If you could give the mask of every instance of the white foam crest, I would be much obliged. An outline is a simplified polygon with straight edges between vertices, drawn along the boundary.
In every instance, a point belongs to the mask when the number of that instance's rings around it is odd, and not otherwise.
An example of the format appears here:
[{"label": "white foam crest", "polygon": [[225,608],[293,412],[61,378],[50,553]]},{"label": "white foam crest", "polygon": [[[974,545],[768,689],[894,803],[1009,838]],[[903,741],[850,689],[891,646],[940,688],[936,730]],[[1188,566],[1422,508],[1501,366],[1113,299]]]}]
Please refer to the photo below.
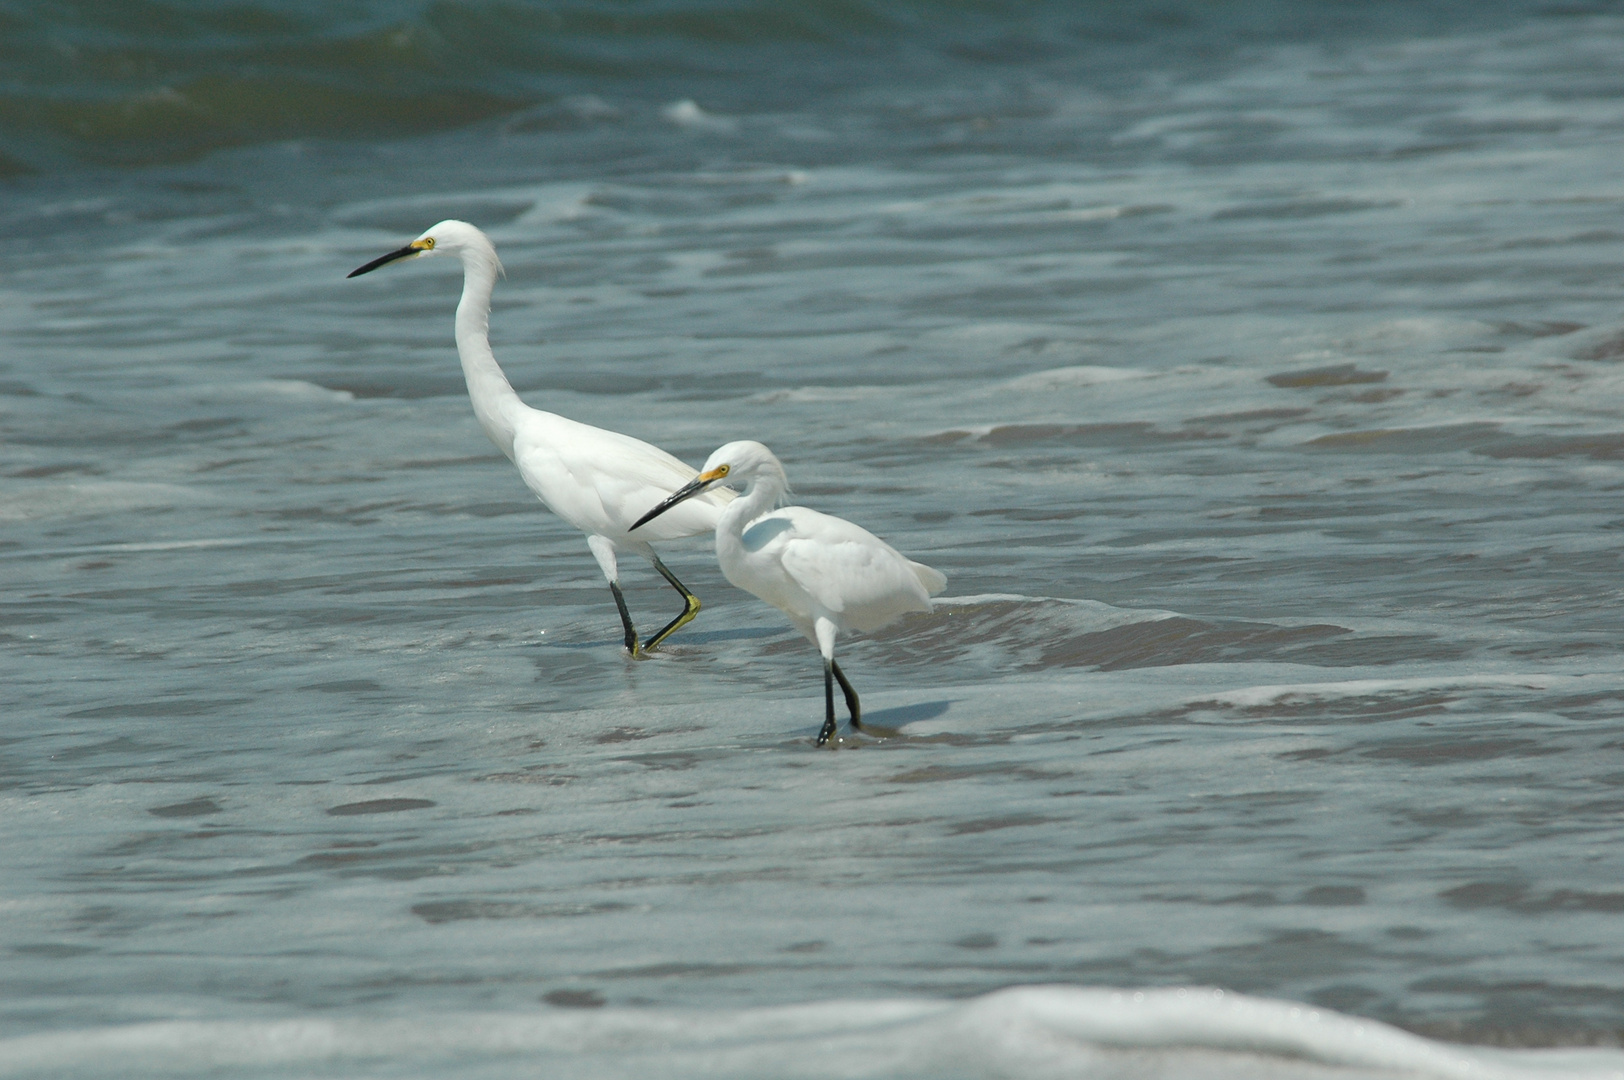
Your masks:
[{"label": "white foam crest", "polygon": [[1355,1068],[1387,1070],[1407,1075],[1446,1078],[1624,1076],[1624,1053],[1587,1054],[1585,1063],[1575,1068],[1569,1055],[1553,1069],[1536,1054],[1508,1054],[1494,1061],[1474,1049],[1429,1040],[1380,1023],[1286,1001],[1255,998],[1209,988],[1124,991],[1060,987],[1030,987],[997,992],[970,1004],[965,1011],[983,1011],[1011,1022],[1038,1023],[1051,1032],[1097,1045],[1124,1048],[1176,1047],[1249,1053]]},{"label": "white foam crest", "polygon": [[1076,365],[1035,372],[1009,380],[1001,385],[1002,389],[1021,392],[1068,387],[1085,387],[1111,382],[1151,377],[1155,373],[1106,366]]},{"label": "white foam crest", "polygon": [[69,558],[97,554],[118,554],[243,547],[248,546],[283,546],[330,542],[327,538],[304,535],[279,535],[270,537],[211,538],[205,539],[97,544],[0,552],[0,559]]},{"label": "white foam crest", "polygon": [[[380,231],[391,233],[424,229],[447,217],[467,216],[499,241],[516,226],[531,226],[573,220],[591,213],[588,201],[594,190],[593,184],[576,182],[483,187],[466,191],[443,191],[355,201],[336,208],[331,217],[344,230],[356,230],[356,236],[336,234],[335,242],[346,247],[359,242],[362,231],[373,237]],[[521,229],[519,238],[530,239]]]},{"label": "white foam crest", "polygon": [[892,387],[856,385],[852,386],[806,386],[762,392],[745,399],[752,404],[805,403],[833,403],[857,401],[882,396],[894,396],[897,390]]},{"label": "white foam crest", "polygon": [[1495,333],[1495,327],[1482,321],[1442,317],[1410,317],[1380,321],[1356,328],[1335,340],[1333,346],[1350,353],[1379,353],[1427,348],[1437,349],[1444,345],[1462,342],[1471,342],[1490,337]]},{"label": "white foam crest", "polygon": [[670,122],[684,129],[721,133],[734,131],[738,123],[733,119],[706,112],[693,99],[683,99],[668,104],[661,109],[661,115]]},{"label": "white foam crest", "polygon": [[1082,598],[1054,597],[999,593],[988,593],[957,596],[934,597],[932,603],[936,606],[976,606],[995,603],[1061,604],[1089,611],[1101,616],[1112,615],[1121,616],[1123,622],[1149,621],[1177,617],[1180,613],[1159,609],[1124,609],[1099,601]]},{"label": "white foam crest", "polygon": [[[1431,690],[1460,690],[1502,688],[1549,690],[1557,683],[1572,681],[1577,677],[1539,674],[1525,675],[1448,675],[1382,679],[1371,679],[1257,686],[1203,695],[1197,700],[1244,708],[1253,708],[1279,703],[1289,699],[1325,701],[1339,698],[1372,696],[1386,693]],[[1595,686],[1595,679],[1586,684]]]},{"label": "white foam crest", "polygon": [[80,481],[66,484],[34,483],[0,491],[0,521],[33,519],[84,514],[100,514],[204,502],[209,500],[200,490],[172,484],[119,481]]},{"label": "white foam crest", "polygon": [[230,383],[214,383],[191,387],[185,393],[194,400],[201,401],[252,399],[271,397],[292,400],[343,403],[353,402],[356,398],[352,391],[330,388],[304,380],[294,379],[265,379]]},{"label": "white foam crest", "polygon": [[533,1014],[453,1014],[384,1019],[299,1019],[268,1021],[177,1021],[29,1035],[0,1041],[0,1077],[169,1075],[277,1070],[304,1076],[307,1070],[389,1062],[394,1076],[496,1075],[501,1068],[543,1068],[551,1076],[1006,1077],[1105,1075],[1122,1077],[1263,1076],[1282,1078],[1392,1076],[1446,1080],[1617,1080],[1624,1077],[1624,1054],[1617,1051],[1493,1051],[1436,1042],[1382,1024],[1292,1002],[1249,997],[1207,987],[1139,991],[1035,985],[1001,990],[964,1003],[918,1000],[835,1002],[727,1011],[660,1009],[544,1010]]}]

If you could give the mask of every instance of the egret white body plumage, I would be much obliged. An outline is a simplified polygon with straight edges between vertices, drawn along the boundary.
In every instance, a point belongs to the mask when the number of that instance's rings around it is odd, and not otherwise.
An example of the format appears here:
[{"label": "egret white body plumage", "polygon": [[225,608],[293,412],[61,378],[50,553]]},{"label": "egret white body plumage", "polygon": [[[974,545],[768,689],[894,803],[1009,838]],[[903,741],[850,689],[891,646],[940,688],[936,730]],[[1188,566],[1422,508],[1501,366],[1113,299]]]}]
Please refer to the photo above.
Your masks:
[{"label": "egret white body plumage", "polygon": [[931,611],[931,597],[945,589],[946,577],[932,568],[908,559],[878,537],[851,522],[799,506],[775,507],[789,490],[784,467],[766,446],[752,440],[728,443],[713,453],[695,477],[637,520],[633,529],[649,525],[712,491],[722,480],[743,486],[743,493],[722,511],[715,527],[716,552],[727,580],[783,611],[795,626],[817,646],[824,660],[826,715],[816,745],[823,746],[836,731],[832,682],[839,681],[854,729],[862,728],[859,697],[833,658],[839,633],[876,631],[908,613]]},{"label": "egret white body plumage", "polygon": [[[582,531],[612,591],[623,624],[626,648],[634,657],[657,646],[697,614],[701,603],[660,560],[649,542],[710,533],[734,493],[722,487],[633,538],[634,517],[673,488],[692,480],[696,470],[659,448],[629,436],[585,424],[527,406],[514,391],[492,353],[488,337],[490,302],[495,280],[503,271],[493,244],[483,232],[466,222],[450,220],[438,223],[408,245],[361,266],[347,276],[354,277],[401,259],[453,254],[461,260],[465,283],[455,318],[455,340],[476,418],[491,441],[517,466],[527,486],[553,512]],[[684,611],[651,637],[640,644],[619,584],[617,553],[624,551],[642,555],[684,597]]]}]

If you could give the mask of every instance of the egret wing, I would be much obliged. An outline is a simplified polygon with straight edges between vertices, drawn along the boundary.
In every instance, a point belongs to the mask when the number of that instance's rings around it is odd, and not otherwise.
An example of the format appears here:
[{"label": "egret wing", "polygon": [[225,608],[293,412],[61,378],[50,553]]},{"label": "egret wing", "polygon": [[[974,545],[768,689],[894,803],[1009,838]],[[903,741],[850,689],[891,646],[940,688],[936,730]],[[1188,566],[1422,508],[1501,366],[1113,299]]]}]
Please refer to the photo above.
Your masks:
[{"label": "egret wing", "polygon": [[[626,532],[633,521],[697,475],[697,470],[657,447],[633,437],[579,423],[551,414],[537,413],[543,419],[533,439],[523,430],[516,441],[515,458],[532,489],[563,516],[584,529],[613,535]],[[713,527],[716,511],[737,496],[729,489],[719,487],[691,501],[699,504],[683,514],[684,506],[673,509],[666,529],[651,523],[649,538],[689,534]]]},{"label": "egret wing", "polygon": [[854,630],[876,629],[905,612],[931,609],[927,592],[907,559],[879,538],[850,522],[797,507],[793,517],[796,529],[782,540],[780,562],[791,579],[826,611],[842,615]]}]

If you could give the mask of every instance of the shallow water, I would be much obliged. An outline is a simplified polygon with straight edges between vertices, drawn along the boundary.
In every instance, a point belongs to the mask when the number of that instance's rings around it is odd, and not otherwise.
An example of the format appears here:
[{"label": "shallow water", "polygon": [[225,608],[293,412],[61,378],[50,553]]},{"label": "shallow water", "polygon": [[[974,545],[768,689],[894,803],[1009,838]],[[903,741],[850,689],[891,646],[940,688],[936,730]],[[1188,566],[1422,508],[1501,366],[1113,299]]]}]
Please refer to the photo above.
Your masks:
[{"label": "shallow water", "polygon": [[[931,20],[928,5],[816,44],[716,44],[719,71],[581,76],[580,95],[529,88],[489,120],[407,140],[270,141],[181,163],[109,170],[59,138],[6,144],[39,171],[6,181],[12,251],[0,304],[0,806],[0,1075],[463,1075],[784,1074],[1020,1076],[1620,1075],[1624,1057],[1454,1051],[1357,1018],[1453,1040],[1519,1046],[1616,1044],[1624,1025],[1617,556],[1624,444],[1617,90],[1624,77],[1624,20],[1605,12],[1381,7],[1344,26],[1329,7],[1271,29],[1224,8],[1134,32],[1131,64],[1060,7]],[[449,336],[456,267],[428,262],[345,282],[345,272],[453,215],[488,229],[507,264],[491,322],[497,355],[530,403],[647,438],[697,464],[723,440],[760,437],[784,458],[800,502],[857,520],[951,579],[938,610],[841,648],[875,730],[814,753],[822,686],[813,650],[772,611],[724,583],[703,541],[667,546],[665,559],[707,605],[661,657],[627,661],[611,599],[579,535],[538,507],[473,423]],[[656,575],[627,565],[627,597],[647,629],[677,611]],[[1375,1057],[1301,1025],[1308,1014],[1397,1041]],[[1210,1011],[1208,986],[1254,996],[1263,1030]],[[1096,986],[1150,993],[1158,1011],[1123,1017]],[[155,135],[136,159],[173,155]]]}]

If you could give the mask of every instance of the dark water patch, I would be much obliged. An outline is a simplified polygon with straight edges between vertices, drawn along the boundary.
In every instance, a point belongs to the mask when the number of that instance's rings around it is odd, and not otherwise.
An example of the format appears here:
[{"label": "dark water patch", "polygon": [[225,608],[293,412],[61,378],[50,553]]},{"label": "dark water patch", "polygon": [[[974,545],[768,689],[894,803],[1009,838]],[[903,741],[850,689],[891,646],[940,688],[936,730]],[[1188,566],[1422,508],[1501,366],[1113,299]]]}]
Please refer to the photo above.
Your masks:
[{"label": "dark water patch", "polygon": [[902,706],[894,706],[888,708],[864,711],[862,719],[865,727],[872,728],[897,729],[907,724],[935,718],[948,712],[952,704],[952,700],[937,700]]},{"label": "dark water patch", "polygon": [[333,816],[347,816],[392,813],[434,807],[436,803],[428,799],[405,798],[389,798],[349,803],[329,808],[326,813]]},{"label": "dark water patch", "polygon": [[1564,321],[1531,321],[1527,322],[1502,322],[1495,324],[1495,329],[1502,334],[1533,338],[1563,336],[1586,328],[1586,324]]},{"label": "dark water patch", "polygon": [[564,989],[547,992],[541,999],[544,1003],[560,1008],[586,1009],[603,1007],[607,1002],[602,993],[592,989]]},{"label": "dark water patch", "polygon": [[50,759],[54,762],[79,762],[113,755],[138,757],[150,760],[173,751],[176,747],[140,740],[126,736],[117,736],[99,742],[69,747],[53,752]]},{"label": "dark water patch", "polygon": [[949,835],[970,835],[1007,829],[1047,824],[1058,819],[1029,814],[1013,814],[1002,816],[957,822],[948,828]]},{"label": "dark water patch", "polygon": [[1420,766],[1430,766],[1514,758],[1542,757],[1564,753],[1567,748],[1525,738],[1477,738],[1466,736],[1440,736],[1426,738],[1398,740],[1383,746],[1364,751],[1361,756],[1372,759],[1398,761]]},{"label": "dark water patch", "polygon": [[437,471],[442,469],[474,466],[489,467],[496,459],[489,455],[468,456],[402,461],[392,463],[392,468]]},{"label": "dark water patch", "polygon": [[1592,1026],[1577,1025],[1564,1016],[1537,1023],[1507,1019],[1497,1020],[1419,1020],[1395,1016],[1386,1022],[1426,1038],[1452,1043],[1489,1046],[1508,1049],[1547,1049],[1577,1047],[1612,1048],[1624,1046],[1624,1029],[1602,1023]]},{"label": "dark water patch", "polygon": [[609,744],[638,741],[655,737],[658,733],[642,729],[619,726],[593,736],[592,741],[599,744]]},{"label": "dark water patch", "polygon": [[766,970],[762,965],[745,964],[691,963],[675,962],[598,971],[589,973],[594,977],[608,979],[646,979],[712,978],[743,974],[750,974]]},{"label": "dark water patch", "polygon": [[1382,429],[1342,432],[1318,437],[1302,445],[1309,449],[1400,454],[1434,454],[1464,451],[1479,451],[1501,438],[1499,424],[1487,422],[1466,422],[1432,427]]},{"label": "dark water patch", "polygon": [[1463,910],[1494,908],[1524,914],[1545,914],[1555,912],[1591,912],[1613,914],[1624,913],[1624,892],[1596,892],[1568,889],[1557,889],[1539,893],[1522,883],[1508,882],[1474,882],[1441,892],[1438,896],[1451,906]]},{"label": "dark water patch", "polygon": [[250,703],[250,698],[186,698],[173,700],[123,703],[77,710],[64,714],[71,719],[144,718],[186,717],[205,716]]},{"label": "dark water patch", "polygon": [[510,919],[541,919],[568,918],[628,910],[630,905],[617,902],[542,904],[527,902],[466,899],[420,903],[412,906],[411,912],[431,924],[473,920]]},{"label": "dark water patch", "polygon": [[[533,501],[516,501],[482,502],[470,503],[446,509],[478,518],[493,518],[534,513],[537,509],[537,503]],[[534,579],[515,579],[532,581]]]},{"label": "dark water patch", "polygon": [[290,871],[320,870],[333,872],[340,877],[368,877],[380,880],[408,882],[431,878],[442,878],[466,872],[475,865],[475,856],[489,852],[494,845],[490,842],[445,843],[384,846],[380,844],[349,842],[301,857],[291,867],[270,865],[256,868],[250,872],[256,876],[285,874]]},{"label": "dark water patch", "polygon": [[[196,841],[218,841],[232,834],[220,829],[204,829],[193,831],[170,831],[145,833],[129,837],[117,843],[108,845],[100,854],[110,858],[127,858],[132,857],[197,859],[202,854],[196,850]],[[155,872],[154,880],[162,873]]]},{"label": "dark water patch", "polygon": [[207,418],[198,418],[169,425],[163,430],[178,435],[213,434],[229,428],[240,434],[245,430],[245,421],[235,417],[211,417]]},{"label": "dark water patch", "polygon": [[222,808],[212,798],[200,797],[186,802],[150,808],[146,811],[152,815],[165,818],[187,818],[212,815],[222,812]]},{"label": "dark water patch", "polygon": [[406,773],[389,774],[362,781],[360,786],[389,785],[407,781],[422,779],[426,777],[437,775],[438,771],[430,769]]},{"label": "dark water patch", "polygon": [[1214,624],[1177,616],[1082,635],[1043,648],[1040,661],[1029,668],[1092,666],[1104,671],[1194,663],[1253,661],[1288,657],[1297,647],[1352,633],[1346,628],[1329,625],[1290,627],[1241,623]]},{"label": "dark water patch", "polygon": [[696,753],[681,751],[655,752],[623,756],[614,760],[637,764],[654,771],[683,771],[691,769],[700,763],[702,756]]},{"label": "dark water patch", "polygon": [[1599,362],[1613,362],[1624,358],[1624,330],[1592,342],[1569,354],[1576,360]]},{"label": "dark water patch", "polygon": [[1439,975],[1413,981],[1406,988],[1414,993],[1447,995],[1469,1000],[1471,1016],[1417,1024],[1414,1018],[1396,1018],[1399,1025],[1423,1032],[1438,1030],[1456,1032],[1466,1041],[1508,1046],[1619,1046],[1622,1030],[1615,1019],[1624,1004],[1624,992],[1615,987],[1590,983],[1567,983],[1535,978],[1495,980],[1464,975]]},{"label": "dark water patch", "polygon": [[1405,808],[1398,813],[1406,820],[1429,828],[1450,829],[1462,829],[1475,827],[1488,819],[1485,814],[1460,807],[1445,807],[1443,808]]},{"label": "dark water patch", "polygon": [[1298,897],[1297,903],[1312,906],[1355,906],[1362,905],[1367,901],[1364,889],[1358,886],[1318,886],[1307,890]]},{"label": "dark water patch", "polygon": [[477,222],[483,229],[492,229],[512,222],[535,207],[535,199],[483,194],[452,193],[434,197],[431,210],[426,207],[423,199],[410,199],[398,203],[372,204],[345,210],[333,215],[334,220],[355,228],[372,228],[385,232],[400,233],[403,240],[416,236],[435,219],[455,219]]},{"label": "dark water patch", "polygon": [[971,511],[969,517],[998,517],[1014,521],[1036,522],[1049,521],[1069,521],[1083,516],[1090,511],[1081,508],[1073,509],[1036,509],[1023,507],[997,508]]},{"label": "dark water patch", "polygon": [[530,766],[517,771],[490,773],[470,778],[473,782],[482,782],[550,786],[555,787],[567,785],[579,779],[578,775],[558,771],[552,766]]},{"label": "dark water patch", "polygon": [[340,693],[373,692],[380,691],[384,688],[373,679],[346,679],[306,685],[297,688],[301,690],[309,690],[326,693]]},{"label": "dark water patch", "polygon": [[44,478],[69,473],[85,475],[103,475],[104,471],[102,466],[90,463],[74,462],[24,468],[7,473],[10,477],[31,479]]},{"label": "dark water patch", "polygon": [[1426,124],[1424,129],[1427,134],[1447,138],[1470,137],[1509,134],[1553,134],[1562,130],[1562,122],[1552,120],[1514,120],[1510,119],[1478,120],[1453,117],[1431,121]]},{"label": "dark water patch", "polygon": [[1342,198],[1318,198],[1269,201],[1227,208],[1215,212],[1212,216],[1214,221],[1259,219],[1268,220],[1288,220],[1365,212],[1371,210],[1396,208],[1403,204],[1398,201],[1378,201]]},{"label": "dark water patch", "polygon": [[1178,957],[1189,973],[1185,978],[1216,983],[1226,981],[1244,990],[1254,986],[1276,985],[1297,979],[1334,977],[1360,973],[1372,956],[1369,948],[1344,935],[1313,929],[1277,930],[1261,940],[1217,947],[1201,957]]},{"label": "dark water patch", "polygon": [[[950,80],[951,92],[891,93],[885,118],[900,132],[929,131],[940,151],[957,152],[971,139],[997,147],[1011,125],[1041,123],[1055,108],[1028,80],[1046,71],[1122,93],[1158,70],[1192,79],[1272,42],[1322,45],[1367,36],[1411,39],[1432,30],[1527,18],[1526,5],[1500,2],[1475,5],[1163,5],[852,0],[686,0],[610,5],[581,0],[535,5],[486,0],[324,5],[304,0],[249,0],[224,6],[159,0],[115,4],[67,0],[10,7],[0,39],[0,137],[14,144],[0,160],[0,176],[25,174],[37,143],[92,161],[172,161],[222,146],[319,137],[391,138],[509,115],[508,136],[589,133],[683,96],[721,102],[724,109],[780,110],[854,88]],[[1289,125],[1251,115],[1207,119],[1203,135],[1183,156],[1204,160],[1255,160],[1257,147],[1289,143]],[[1319,218],[1382,208],[1385,202],[1331,197],[1269,199],[1227,211],[1238,218]],[[1489,127],[1453,142],[1466,145],[1530,132]],[[1066,147],[1095,130],[1067,111]]]},{"label": "dark water patch", "polygon": [[62,943],[32,943],[12,946],[11,950],[14,954],[45,959],[73,959],[101,952],[101,947]]},{"label": "dark water patch", "polygon": [[[1237,621],[1207,621],[1181,616],[1150,616],[1100,627],[1100,622],[1117,621],[1123,613],[1097,606],[1037,598],[994,598],[971,604],[940,605],[932,614],[910,617],[902,634],[896,631],[865,644],[892,664],[915,665],[927,658],[933,666],[956,662],[971,663],[979,670],[1037,671],[1054,668],[1085,667],[1113,670],[1195,663],[1276,660],[1311,663],[1336,660],[1335,654],[1318,652],[1339,643],[1360,641],[1351,629],[1330,624],[1293,626]],[[1412,660],[1420,650],[1410,641],[1401,646],[1376,640],[1367,651],[1350,644],[1344,652],[1356,662],[1384,654]],[[797,647],[786,640],[783,650]]]},{"label": "dark water patch", "polygon": [[1346,1013],[1354,1013],[1367,1003],[1382,997],[1379,992],[1363,985],[1355,984],[1339,984],[1314,990],[1307,999],[1314,1004]]},{"label": "dark water patch", "polygon": [[1312,410],[1307,408],[1266,408],[1214,414],[1208,414],[1189,418],[1184,423],[1192,425],[1197,424],[1223,425],[1236,424],[1261,425],[1265,428],[1272,428],[1280,425],[1267,423],[1271,421],[1285,422],[1294,421],[1310,414]]},{"label": "dark water patch", "polygon": [[1062,779],[1072,774],[1068,771],[1052,771],[1006,762],[989,762],[985,764],[962,766],[927,765],[899,772],[885,779],[887,783],[911,784],[941,783],[986,777],[1013,780],[1049,780]]},{"label": "dark water patch", "polygon": [[1293,648],[1292,659],[1296,662],[1327,667],[1356,667],[1400,664],[1421,661],[1445,661],[1461,659],[1472,653],[1474,646],[1467,642],[1451,641],[1434,636],[1417,634],[1379,635],[1351,634]]},{"label": "dark water patch", "polygon": [[1476,448],[1474,452],[1487,457],[1505,459],[1511,458],[1540,459],[1566,457],[1580,457],[1609,461],[1624,460],[1624,433],[1598,433],[1594,434],[1567,436],[1539,436],[1503,437]]},{"label": "dark water patch", "polygon": [[[1311,687],[1300,691],[1286,691],[1266,703],[1236,706],[1220,701],[1197,701],[1188,705],[1189,709],[1226,709],[1247,717],[1334,724],[1373,720],[1388,721],[1444,714],[1459,700],[1459,695],[1437,690],[1415,691],[1396,690],[1384,693],[1320,695]],[[1329,756],[1333,751],[1322,749],[1294,751],[1295,760]]]},{"label": "dark water patch", "polygon": [[995,934],[984,932],[979,932],[962,937],[952,942],[953,946],[960,949],[975,951],[989,950],[997,947],[999,940]]},{"label": "dark water patch", "polygon": [[86,158],[106,164],[137,165],[188,160],[215,150],[270,140],[313,136],[333,138],[349,136],[398,137],[455,127],[511,111],[531,100],[451,86],[396,93],[355,84],[341,88],[299,73],[236,74],[220,71],[180,79],[144,90],[115,90],[100,100],[14,93],[0,99],[0,130],[67,141]]},{"label": "dark water patch", "polygon": [[1265,377],[1268,383],[1281,388],[1301,389],[1374,383],[1386,380],[1389,372],[1379,370],[1361,370],[1354,364],[1345,364],[1281,373]]}]

